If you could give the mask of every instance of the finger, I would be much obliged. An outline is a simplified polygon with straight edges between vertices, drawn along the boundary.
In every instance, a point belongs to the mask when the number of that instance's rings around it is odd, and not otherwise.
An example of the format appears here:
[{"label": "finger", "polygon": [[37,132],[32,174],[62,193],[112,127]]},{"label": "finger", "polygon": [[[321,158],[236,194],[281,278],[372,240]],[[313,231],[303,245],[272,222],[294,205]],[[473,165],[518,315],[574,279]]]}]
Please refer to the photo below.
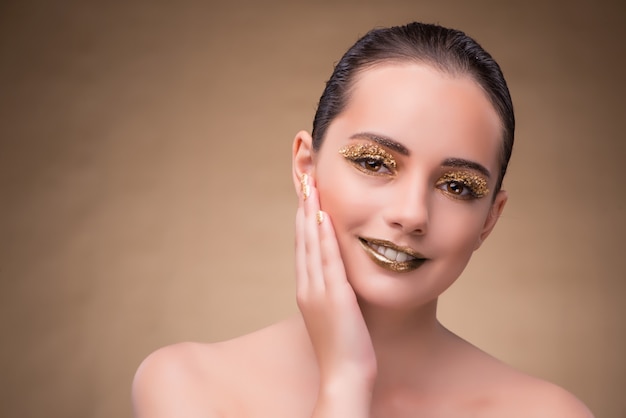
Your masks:
[{"label": "finger", "polygon": [[296,228],[295,233],[296,237],[295,250],[296,276],[296,289],[297,295],[303,295],[303,292],[306,292],[308,279],[306,266],[307,262],[306,257],[306,251],[304,239],[305,235],[305,220],[304,209],[302,205],[302,198],[299,203],[300,203],[296,213]]},{"label": "finger", "polygon": [[311,180],[309,187],[310,192],[309,196],[304,202],[304,211],[305,215],[304,230],[304,236],[306,261],[307,277],[309,289],[323,289],[324,285],[324,278],[321,260],[319,234],[319,230],[316,218],[316,215],[319,210],[319,202],[317,189]]},{"label": "finger", "polygon": [[325,212],[320,212],[321,216],[318,228],[319,233],[320,251],[320,257],[321,263],[324,273],[324,278],[326,286],[331,286],[340,284],[343,285],[348,283],[346,278],[345,267],[341,255],[340,250],[332,222]]}]

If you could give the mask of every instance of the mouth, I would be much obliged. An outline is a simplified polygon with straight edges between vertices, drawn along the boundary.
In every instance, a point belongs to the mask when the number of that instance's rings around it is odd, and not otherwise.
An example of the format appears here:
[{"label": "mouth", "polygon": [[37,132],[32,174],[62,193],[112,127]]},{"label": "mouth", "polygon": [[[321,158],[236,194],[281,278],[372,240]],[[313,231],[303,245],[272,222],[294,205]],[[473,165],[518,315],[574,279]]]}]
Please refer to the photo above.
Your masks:
[{"label": "mouth", "polygon": [[409,272],[414,270],[421,266],[427,260],[422,255],[407,247],[398,246],[389,241],[376,239],[364,238],[358,237],[361,245],[370,258],[378,265],[388,270],[395,272]]}]

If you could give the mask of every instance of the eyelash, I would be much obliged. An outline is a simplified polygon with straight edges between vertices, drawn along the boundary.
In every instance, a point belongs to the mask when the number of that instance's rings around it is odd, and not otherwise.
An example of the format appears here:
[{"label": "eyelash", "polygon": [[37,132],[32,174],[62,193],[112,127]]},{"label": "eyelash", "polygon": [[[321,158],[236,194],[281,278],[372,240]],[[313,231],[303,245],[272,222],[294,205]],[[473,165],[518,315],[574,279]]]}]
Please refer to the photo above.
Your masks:
[{"label": "eyelash", "polygon": [[[360,171],[368,175],[377,176],[393,176],[397,174],[397,164],[392,155],[378,145],[366,143],[358,143],[349,145],[340,149],[339,153],[351,163]],[[485,178],[470,171],[452,171],[444,174],[439,178],[435,184],[438,190],[451,198],[461,200],[473,200],[482,198],[488,194],[487,182]],[[387,171],[382,172],[380,168],[384,168]]]},{"label": "eyelash", "polygon": [[[463,172],[453,172],[445,173],[436,183],[437,188],[452,198],[462,200],[472,200],[479,199],[485,196],[489,193],[486,180],[482,177],[474,173],[461,171]],[[461,192],[451,190],[451,188],[455,188],[455,186],[461,188]]]},{"label": "eyelash", "polygon": [[[375,156],[371,156],[352,160],[356,167],[362,171],[368,174],[373,175],[391,175],[395,173],[395,169],[390,168],[385,163],[382,158]],[[385,172],[381,172],[380,169],[383,168],[387,171]]]},{"label": "eyelash", "polygon": [[[343,148],[338,151],[342,155],[358,169],[368,175],[385,176],[395,175],[397,171],[397,164],[393,156],[380,147],[372,144],[354,144]],[[383,167],[386,171],[382,172],[379,170]]]}]

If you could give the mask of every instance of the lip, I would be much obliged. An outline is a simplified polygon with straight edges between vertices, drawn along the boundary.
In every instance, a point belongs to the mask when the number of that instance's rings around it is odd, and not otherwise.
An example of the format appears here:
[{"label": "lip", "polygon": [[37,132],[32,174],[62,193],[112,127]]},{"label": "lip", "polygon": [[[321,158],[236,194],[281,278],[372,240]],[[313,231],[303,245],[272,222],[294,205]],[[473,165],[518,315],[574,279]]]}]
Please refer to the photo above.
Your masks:
[{"label": "lip", "polygon": [[[395,272],[410,272],[420,267],[426,260],[426,258],[409,247],[399,246],[389,241],[377,239],[358,237],[362,247],[371,259],[378,265],[388,270]],[[371,245],[378,246],[382,246],[398,252],[404,253],[412,257],[411,259],[404,261],[391,260],[374,249]]]}]

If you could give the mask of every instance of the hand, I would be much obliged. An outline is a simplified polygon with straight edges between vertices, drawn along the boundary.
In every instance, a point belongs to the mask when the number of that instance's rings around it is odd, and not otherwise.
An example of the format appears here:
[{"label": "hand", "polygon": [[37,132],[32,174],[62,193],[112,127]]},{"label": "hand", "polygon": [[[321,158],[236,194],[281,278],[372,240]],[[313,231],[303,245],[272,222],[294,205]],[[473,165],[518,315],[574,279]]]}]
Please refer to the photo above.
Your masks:
[{"label": "hand", "polygon": [[[365,411],[369,411],[369,399],[376,374],[376,359],[370,336],[354,292],[348,281],[331,220],[326,213],[320,211],[317,190],[309,180],[307,199],[300,198],[296,219],[296,273],[297,301],[309,334],[317,359],[320,371],[320,398],[329,393],[335,399],[339,392],[345,407],[353,398],[361,403]],[[356,416],[353,408],[346,416]]]}]

